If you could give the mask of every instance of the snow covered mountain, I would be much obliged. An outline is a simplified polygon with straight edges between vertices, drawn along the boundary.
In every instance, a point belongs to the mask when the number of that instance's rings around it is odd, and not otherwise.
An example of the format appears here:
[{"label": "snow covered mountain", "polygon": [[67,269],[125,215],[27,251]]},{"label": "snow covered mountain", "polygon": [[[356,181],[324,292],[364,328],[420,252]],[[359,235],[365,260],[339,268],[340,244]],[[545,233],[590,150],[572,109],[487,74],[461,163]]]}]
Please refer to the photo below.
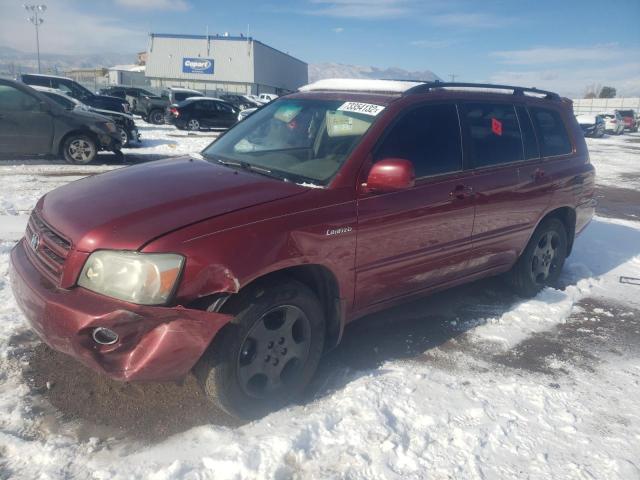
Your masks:
[{"label": "snow covered mountain", "polygon": [[[130,64],[134,62],[136,58],[135,53],[124,53],[106,52],[108,53],[68,55],[60,54],[41,53],[41,63],[43,72],[49,73],[50,72],[55,73],[76,68],[87,68],[108,67],[119,64]],[[0,46],[0,74],[11,75],[21,72],[33,72],[37,71],[37,57],[35,52],[25,52],[5,46]]]}]

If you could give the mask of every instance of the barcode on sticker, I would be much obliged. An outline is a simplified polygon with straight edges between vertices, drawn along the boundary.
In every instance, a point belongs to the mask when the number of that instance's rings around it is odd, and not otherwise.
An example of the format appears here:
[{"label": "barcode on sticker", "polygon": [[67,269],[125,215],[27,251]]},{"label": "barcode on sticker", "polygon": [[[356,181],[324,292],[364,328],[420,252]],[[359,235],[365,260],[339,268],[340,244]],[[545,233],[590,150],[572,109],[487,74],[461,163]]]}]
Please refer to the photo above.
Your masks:
[{"label": "barcode on sticker", "polygon": [[336,110],[348,112],[359,113],[367,115],[374,116],[378,115],[385,107],[383,106],[372,104],[356,102],[345,102]]}]

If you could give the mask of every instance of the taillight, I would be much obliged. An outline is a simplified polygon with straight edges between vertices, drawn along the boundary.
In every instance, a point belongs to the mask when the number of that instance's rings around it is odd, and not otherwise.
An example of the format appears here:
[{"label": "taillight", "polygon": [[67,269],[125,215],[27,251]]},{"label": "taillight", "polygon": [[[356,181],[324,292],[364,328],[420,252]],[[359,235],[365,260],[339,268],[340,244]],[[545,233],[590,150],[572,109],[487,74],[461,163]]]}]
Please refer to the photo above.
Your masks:
[{"label": "taillight", "polygon": [[175,108],[171,108],[170,111],[170,113],[176,117],[180,116],[179,115],[179,111]]}]

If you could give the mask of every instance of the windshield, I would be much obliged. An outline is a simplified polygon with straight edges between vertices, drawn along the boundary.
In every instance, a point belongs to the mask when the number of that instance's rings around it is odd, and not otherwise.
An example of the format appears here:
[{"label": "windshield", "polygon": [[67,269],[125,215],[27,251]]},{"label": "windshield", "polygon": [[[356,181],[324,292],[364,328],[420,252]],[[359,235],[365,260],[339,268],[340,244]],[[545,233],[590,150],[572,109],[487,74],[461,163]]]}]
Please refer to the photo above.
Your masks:
[{"label": "windshield", "polygon": [[93,95],[90,91],[76,82],[69,81],[67,82],[60,82],[57,88],[65,93],[70,96],[77,99],[84,99],[92,97]]},{"label": "windshield", "polygon": [[61,95],[49,92],[41,92],[46,96],[54,101],[64,108],[70,110],[71,110],[75,107],[75,103],[70,99],[66,98]]},{"label": "windshield", "polygon": [[281,99],[266,106],[252,114],[203,151],[203,156],[210,160],[238,164],[248,167],[253,167],[288,181],[326,185],[337,172],[373,122],[376,116],[348,111],[344,108],[353,102],[319,100]]}]

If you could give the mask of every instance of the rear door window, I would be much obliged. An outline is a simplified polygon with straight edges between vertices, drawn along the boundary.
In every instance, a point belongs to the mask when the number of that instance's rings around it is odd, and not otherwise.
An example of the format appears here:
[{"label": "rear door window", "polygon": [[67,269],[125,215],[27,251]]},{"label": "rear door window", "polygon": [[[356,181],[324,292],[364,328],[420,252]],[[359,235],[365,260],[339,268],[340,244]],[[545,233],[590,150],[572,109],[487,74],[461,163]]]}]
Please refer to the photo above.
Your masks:
[{"label": "rear door window", "polygon": [[0,111],[7,112],[12,112],[35,111],[39,109],[39,104],[38,99],[10,85],[0,85]]},{"label": "rear door window", "polygon": [[542,156],[547,157],[562,155],[571,153],[572,147],[563,121],[559,113],[555,110],[537,107],[532,107],[529,109],[535,127],[540,145]]},{"label": "rear door window", "polygon": [[466,126],[470,141],[470,161],[472,168],[478,168],[509,163],[523,160],[523,144],[515,108],[512,104],[492,103],[466,103],[461,105],[462,111],[462,122]]},{"label": "rear door window", "polygon": [[174,95],[175,102],[179,102],[184,100],[194,95],[191,95],[184,92],[175,92]]},{"label": "rear door window", "polygon": [[27,85],[32,85],[50,87],[52,86],[50,79],[46,77],[32,76],[25,76],[25,82],[23,82],[29,84]]},{"label": "rear door window", "polygon": [[524,150],[524,156],[525,160],[534,159],[540,157],[539,149],[532,122],[528,112],[526,108],[522,106],[516,106],[516,110],[521,131]]},{"label": "rear door window", "polygon": [[423,105],[412,110],[403,116],[393,125],[376,152],[375,161],[393,157],[406,159],[412,162],[415,170],[416,178],[458,171],[462,169],[462,154],[459,121],[456,106],[452,104],[437,104],[435,105]]}]

